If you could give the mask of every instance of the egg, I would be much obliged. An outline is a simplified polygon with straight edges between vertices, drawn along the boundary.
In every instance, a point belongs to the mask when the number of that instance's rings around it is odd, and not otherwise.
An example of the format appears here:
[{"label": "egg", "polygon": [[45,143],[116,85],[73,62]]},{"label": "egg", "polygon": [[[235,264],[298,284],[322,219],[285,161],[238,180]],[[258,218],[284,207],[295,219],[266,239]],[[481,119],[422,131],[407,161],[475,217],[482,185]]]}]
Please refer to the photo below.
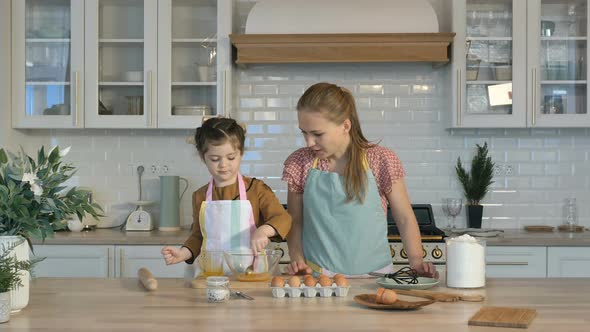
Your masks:
[{"label": "egg", "polygon": [[349,286],[349,283],[347,279],[343,276],[339,278],[334,277],[336,278],[333,279],[337,286],[341,287],[345,287]]},{"label": "egg", "polygon": [[323,287],[326,287],[331,286],[332,282],[329,277],[328,277],[325,275],[320,275],[320,277],[318,279],[319,284]]},{"label": "egg", "polygon": [[397,301],[397,294],[395,291],[388,289],[382,288],[378,288],[376,298],[376,303],[383,304],[392,304]]},{"label": "egg", "polygon": [[276,276],[272,278],[271,282],[271,286],[274,287],[284,287],[285,283],[284,279],[280,277]]},{"label": "egg", "polygon": [[342,278],[344,278],[346,277],[342,274],[335,274],[333,277],[334,281],[335,280]]},{"label": "egg", "polygon": [[300,287],[301,283],[300,278],[296,276],[292,276],[288,281],[288,284],[292,287]]},{"label": "egg", "polygon": [[317,283],[315,279],[310,275],[309,275],[304,278],[304,284],[309,287],[314,287],[316,284]]}]

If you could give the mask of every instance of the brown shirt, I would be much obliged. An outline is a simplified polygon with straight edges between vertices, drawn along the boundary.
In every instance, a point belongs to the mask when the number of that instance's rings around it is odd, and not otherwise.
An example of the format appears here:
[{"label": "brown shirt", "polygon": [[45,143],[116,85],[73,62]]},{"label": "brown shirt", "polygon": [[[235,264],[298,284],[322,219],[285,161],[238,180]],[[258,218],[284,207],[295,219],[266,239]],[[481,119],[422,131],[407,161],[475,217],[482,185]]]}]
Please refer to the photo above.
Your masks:
[{"label": "brown shirt", "polygon": [[[254,216],[254,220],[257,227],[267,224],[273,227],[281,238],[284,240],[291,227],[292,220],[290,216],[281,204],[271,189],[263,181],[247,177],[243,177],[245,186],[247,190],[247,198],[251,203]],[[201,205],[206,199],[206,194],[208,187],[208,183],[193,193],[192,201],[193,203],[193,222],[191,234],[184,244],[193,254],[193,258],[186,261],[190,263],[200,254],[203,238],[199,222],[199,216]],[[237,180],[234,184],[223,187],[214,187],[212,200],[230,200],[239,199],[239,191]]]}]

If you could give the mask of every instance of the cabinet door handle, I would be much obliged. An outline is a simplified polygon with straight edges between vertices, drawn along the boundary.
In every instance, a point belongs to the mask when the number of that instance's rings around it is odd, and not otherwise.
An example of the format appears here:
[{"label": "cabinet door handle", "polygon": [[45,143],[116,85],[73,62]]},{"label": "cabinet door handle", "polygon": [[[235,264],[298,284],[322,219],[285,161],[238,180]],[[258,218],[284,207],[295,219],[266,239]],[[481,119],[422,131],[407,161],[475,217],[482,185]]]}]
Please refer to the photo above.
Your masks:
[{"label": "cabinet door handle", "polygon": [[75,118],[75,126],[79,128],[79,73],[78,71],[74,71],[74,98]]},{"label": "cabinet door handle", "polygon": [[111,278],[110,273],[111,256],[111,252],[110,248],[107,248],[107,278]]},{"label": "cabinet door handle", "polygon": [[537,122],[537,68],[533,68],[533,128]]},{"label": "cabinet door handle", "polygon": [[223,100],[224,106],[224,115],[227,117],[231,117],[231,115],[229,109],[230,102],[228,102],[229,95],[228,91],[228,87],[230,83],[228,78],[229,74],[228,75],[228,70],[224,70],[223,81],[224,79],[223,90],[223,96],[224,102]]},{"label": "cabinet door handle", "polygon": [[527,262],[486,262],[486,265],[495,266],[500,266],[504,265],[513,266],[527,266],[530,264]]},{"label": "cabinet door handle", "polygon": [[457,117],[456,124],[457,126],[461,126],[462,105],[461,94],[461,69],[457,69]]},{"label": "cabinet door handle", "polygon": [[154,122],[153,115],[154,117],[153,110],[153,76],[152,78],[153,71],[149,69],[148,74],[148,85],[149,83],[148,91],[149,95],[148,99],[149,105],[149,127],[154,127]]},{"label": "cabinet door handle", "polygon": [[123,269],[124,263],[123,265],[124,254],[123,250],[121,247],[119,254],[120,252],[119,262],[119,266],[120,276],[121,278],[125,277],[124,271]]}]

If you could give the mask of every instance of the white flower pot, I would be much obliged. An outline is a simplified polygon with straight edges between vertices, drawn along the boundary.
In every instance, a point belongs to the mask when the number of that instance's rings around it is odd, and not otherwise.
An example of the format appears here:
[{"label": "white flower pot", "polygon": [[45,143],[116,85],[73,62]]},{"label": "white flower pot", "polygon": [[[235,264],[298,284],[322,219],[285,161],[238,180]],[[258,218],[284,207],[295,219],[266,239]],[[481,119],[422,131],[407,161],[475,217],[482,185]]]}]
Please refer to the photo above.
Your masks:
[{"label": "white flower pot", "polygon": [[0,323],[8,322],[10,318],[11,307],[10,300],[10,292],[3,292],[5,293],[0,293]]},{"label": "white flower pot", "polygon": [[[14,313],[19,311],[27,306],[29,301],[29,293],[30,275],[28,271],[21,271],[20,277],[23,286],[17,288],[17,289],[10,291],[11,311]],[[20,261],[29,260],[29,250],[27,241],[23,241],[20,245],[13,249],[13,253],[16,255],[16,259]],[[5,248],[13,243],[20,241],[23,238],[19,236],[0,236],[0,246],[4,245]]]}]

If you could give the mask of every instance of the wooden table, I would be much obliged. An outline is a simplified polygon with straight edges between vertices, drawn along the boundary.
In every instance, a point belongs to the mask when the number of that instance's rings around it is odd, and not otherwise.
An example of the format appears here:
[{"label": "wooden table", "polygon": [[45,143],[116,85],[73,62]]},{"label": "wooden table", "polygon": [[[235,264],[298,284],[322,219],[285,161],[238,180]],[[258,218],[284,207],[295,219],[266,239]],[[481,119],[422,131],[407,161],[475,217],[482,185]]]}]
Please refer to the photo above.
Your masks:
[{"label": "wooden table", "polygon": [[[485,289],[473,290],[464,293],[484,294],[487,298],[485,303],[456,302],[452,303],[436,303],[416,311],[378,311],[358,306],[352,299],[355,294],[375,292],[377,285],[373,279],[352,280],[349,297],[281,299],[272,298],[270,289],[263,287],[243,289],[247,294],[256,297],[255,301],[233,299],[226,303],[212,304],[207,302],[204,289],[186,288],[182,279],[160,279],[158,291],[148,293],[138,284],[137,279],[57,279],[41,278],[32,281],[30,303],[22,312],[13,315],[8,323],[0,324],[0,331],[116,331],[271,331],[448,331],[517,331],[521,329],[504,329],[468,326],[467,321],[482,305],[528,307],[537,309],[538,315],[527,331],[553,331],[569,332],[590,330],[590,279],[489,279]],[[408,300],[420,300],[417,298],[399,297]],[[440,287],[435,289],[441,291],[447,290]]]}]

